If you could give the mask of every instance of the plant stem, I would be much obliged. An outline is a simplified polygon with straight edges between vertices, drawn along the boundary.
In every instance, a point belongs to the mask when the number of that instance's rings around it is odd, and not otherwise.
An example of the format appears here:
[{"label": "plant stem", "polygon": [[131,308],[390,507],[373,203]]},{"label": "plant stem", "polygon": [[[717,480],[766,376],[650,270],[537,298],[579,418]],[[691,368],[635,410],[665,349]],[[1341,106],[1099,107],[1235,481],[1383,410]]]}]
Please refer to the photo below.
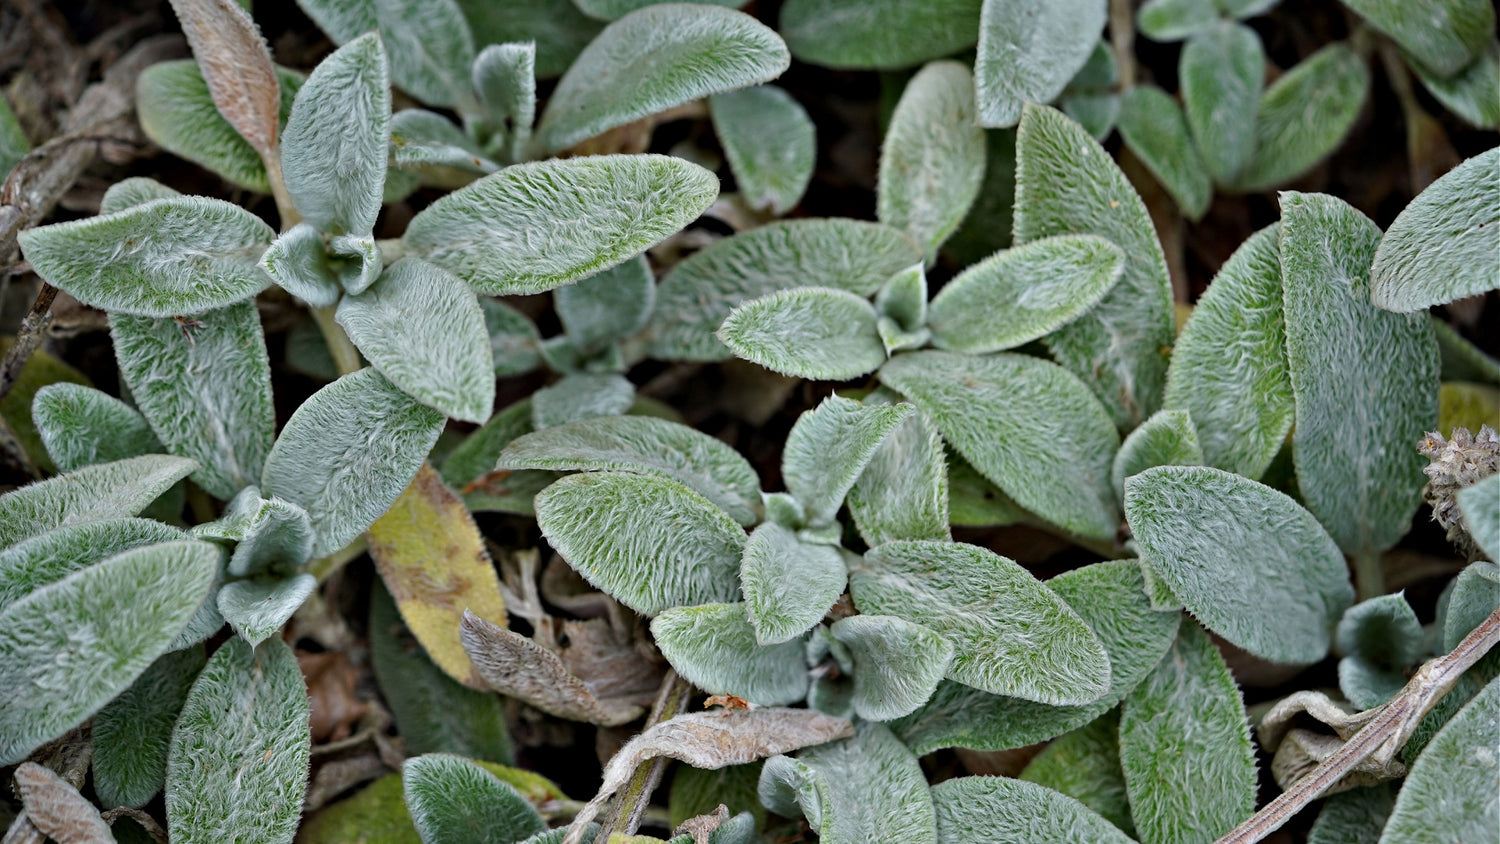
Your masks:
[{"label": "plant stem", "polygon": [[358,371],[362,366],[359,354],[347,335],[334,319],[335,306],[309,309],[325,340],[340,376]]},{"label": "plant stem", "polygon": [[1363,551],[1355,554],[1353,558],[1357,601],[1364,601],[1385,594],[1380,552]]},{"label": "plant stem", "polygon": [[[610,814],[594,844],[604,844],[613,833],[633,834],[646,810],[651,796],[660,780],[668,761],[667,757],[655,757],[640,764],[623,790],[617,796]],[[642,729],[646,729],[670,719],[681,712],[689,697],[692,686],[669,669],[650,715]]]},{"label": "plant stem", "polygon": [[1109,0],[1109,28],[1111,44],[1116,60],[1120,91],[1127,90],[1136,84],[1136,67],[1133,51],[1133,44],[1135,37],[1132,0]]}]

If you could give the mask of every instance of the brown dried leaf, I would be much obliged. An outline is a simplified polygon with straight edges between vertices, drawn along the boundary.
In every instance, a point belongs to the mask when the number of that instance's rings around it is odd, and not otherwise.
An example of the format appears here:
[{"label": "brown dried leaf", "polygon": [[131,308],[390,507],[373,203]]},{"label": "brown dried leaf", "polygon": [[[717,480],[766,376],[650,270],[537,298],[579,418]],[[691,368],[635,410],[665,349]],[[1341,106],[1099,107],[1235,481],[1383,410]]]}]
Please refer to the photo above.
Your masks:
[{"label": "brown dried leaf", "polygon": [[619,632],[605,619],[590,619],[582,621],[562,620],[559,657],[568,671],[583,680],[593,694],[602,699],[621,699],[648,705],[654,700],[665,672],[665,663],[659,658],[650,660],[646,651],[627,635]]},{"label": "brown dried leaf", "polygon": [[61,844],[112,844],[115,840],[108,827],[95,808],[73,787],[48,768],[27,761],[17,768],[14,777],[27,816],[33,825],[51,839]]},{"label": "brown dried leaf", "polygon": [[314,741],[320,744],[347,738],[368,709],[367,704],[359,699],[356,689],[358,674],[341,650],[316,653],[298,653],[297,659],[307,685],[310,702],[310,730]]},{"label": "brown dried leaf", "polygon": [[518,699],[554,716],[614,727],[632,720],[645,712],[644,707],[624,701],[598,698],[587,684],[571,673],[556,654],[526,638],[466,611],[461,624],[461,639],[479,675],[489,687],[504,695]]},{"label": "brown dried leaf", "polygon": [[273,162],[278,133],[279,87],[268,47],[248,13],[234,0],[170,0],[215,104],[222,115],[269,163]]},{"label": "brown dried leaf", "polygon": [[708,844],[711,834],[719,829],[729,818],[730,814],[727,805],[720,803],[714,813],[696,816],[686,820],[673,830],[673,836],[691,835],[695,844]]}]

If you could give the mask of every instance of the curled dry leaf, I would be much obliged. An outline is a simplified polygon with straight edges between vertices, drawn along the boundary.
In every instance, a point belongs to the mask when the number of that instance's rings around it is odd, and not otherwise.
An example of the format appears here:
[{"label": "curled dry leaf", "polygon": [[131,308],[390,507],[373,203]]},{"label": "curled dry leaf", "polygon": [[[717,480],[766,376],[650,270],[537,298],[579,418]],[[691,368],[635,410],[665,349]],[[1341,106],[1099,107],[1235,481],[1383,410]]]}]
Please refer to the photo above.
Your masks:
[{"label": "curled dry leaf", "polygon": [[648,647],[635,641],[628,631],[619,631],[605,619],[562,620],[558,656],[570,673],[585,680],[590,689],[600,698],[626,700],[648,706],[656,697],[666,666],[661,657],[652,654]]},{"label": "curled dry leaf", "polygon": [[633,720],[645,711],[643,707],[625,700],[598,697],[590,686],[570,671],[556,654],[530,640],[466,611],[461,623],[462,643],[482,679],[497,692],[518,699],[552,715],[571,720],[614,726]]},{"label": "curled dry leaf", "polygon": [[298,653],[297,660],[307,685],[310,702],[310,729],[314,742],[321,743],[340,740],[351,735],[356,725],[368,712],[368,705],[359,698],[356,688],[358,673],[341,650],[316,653]]},{"label": "curled dry leaf", "polygon": [[223,116],[268,162],[272,160],[277,142],[280,101],[278,81],[267,45],[247,12],[234,0],[171,0],[214,103]]},{"label": "curled dry leaf", "polygon": [[115,840],[96,809],[72,786],[52,771],[38,764],[27,762],[17,768],[14,775],[16,787],[21,797],[26,815],[34,826],[50,839],[61,844],[112,844]]},{"label": "curled dry leaf", "polygon": [[850,720],[829,716],[815,711],[768,707],[749,710],[730,709],[682,714],[649,728],[627,743],[605,766],[600,791],[575,818],[564,844],[579,844],[588,824],[617,790],[624,786],[638,766],[646,760],[658,757],[674,758],[696,768],[713,770],[792,752],[798,749],[852,736],[855,731]]},{"label": "curled dry leaf", "polygon": [[[1379,708],[1350,713],[1348,707],[1317,691],[1299,691],[1283,699],[1263,716],[1257,730],[1257,736],[1266,751],[1274,754],[1271,766],[1277,784],[1287,790],[1336,752],[1379,713]],[[1361,760],[1351,771],[1327,789],[1326,793],[1331,794],[1403,777],[1407,769],[1394,757],[1406,741],[1385,744]]]}]

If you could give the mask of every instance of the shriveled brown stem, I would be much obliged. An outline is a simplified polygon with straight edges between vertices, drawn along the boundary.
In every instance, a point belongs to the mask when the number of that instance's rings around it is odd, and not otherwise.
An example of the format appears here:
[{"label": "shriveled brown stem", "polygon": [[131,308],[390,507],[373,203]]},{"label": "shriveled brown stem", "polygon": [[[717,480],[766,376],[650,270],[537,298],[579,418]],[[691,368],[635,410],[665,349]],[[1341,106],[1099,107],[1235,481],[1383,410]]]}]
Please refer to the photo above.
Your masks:
[{"label": "shriveled brown stem", "polygon": [[[614,800],[613,807],[594,844],[604,844],[614,832],[633,835],[648,806],[651,796],[661,779],[668,761],[667,757],[655,757],[644,762],[639,766],[626,786]],[[692,686],[669,669],[644,729],[668,720],[680,713],[688,701]]]}]

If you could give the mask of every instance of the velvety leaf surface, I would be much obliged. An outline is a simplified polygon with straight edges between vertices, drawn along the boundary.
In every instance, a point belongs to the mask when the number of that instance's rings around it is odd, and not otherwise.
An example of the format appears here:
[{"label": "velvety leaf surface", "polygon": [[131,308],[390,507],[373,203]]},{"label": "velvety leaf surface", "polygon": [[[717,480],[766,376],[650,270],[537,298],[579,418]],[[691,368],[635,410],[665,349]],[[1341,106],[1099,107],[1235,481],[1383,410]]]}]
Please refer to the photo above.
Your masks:
[{"label": "velvety leaf surface", "polygon": [[846,501],[861,536],[871,547],[895,539],[924,539],[943,540],[949,538],[949,473],[942,440],[933,422],[920,412],[908,415],[880,444],[846,496]]},{"label": "velvety leaf surface", "polygon": [[741,585],[750,621],[755,630],[757,644],[768,645],[789,641],[807,631],[823,618],[844,590],[846,579],[845,563],[837,548],[804,542],[792,531],[780,525],[768,522],[757,527],[747,540],[740,570]]},{"label": "velvety leaf surface", "polygon": [[899,355],[880,369],[881,382],[905,395],[935,422],[947,441],[985,476],[1026,509],[1079,535],[1113,539],[1118,521],[1113,494],[1109,490],[1110,461],[1120,442],[1109,415],[1083,382],[1056,365],[1033,357],[1004,353],[983,358],[931,351]]},{"label": "velvety leaf surface", "polygon": [[35,590],[0,610],[0,764],[16,764],[38,747],[72,729],[135,681],[167,648],[202,603],[217,569],[219,549],[204,542],[175,541],[129,550]]},{"label": "velvety leaf surface", "polygon": [[1168,465],[1195,466],[1203,464],[1203,456],[1193,421],[1185,410],[1162,410],[1153,415],[1128,435],[1115,456],[1112,471],[1113,487],[1123,504],[1125,479],[1149,468]]},{"label": "velvety leaf surface", "polygon": [[261,256],[260,267],[280,287],[313,307],[328,307],[336,304],[343,293],[339,275],[333,267],[322,233],[312,224],[303,222],[280,234]]},{"label": "velvety leaf surface", "polygon": [[[129,177],[108,187],[100,201],[99,211],[101,215],[111,214],[155,200],[180,197],[181,193],[152,179],[144,177]],[[148,71],[163,66],[154,64]]]},{"label": "velvety leaf surface", "polygon": [[849,491],[882,444],[916,410],[910,405],[866,405],[835,395],[827,398],[816,408],[803,414],[788,433],[782,456],[782,476],[788,490],[802,506],[810,528],[832,523]]},{"label": "velvety leaf surface", "polygon": [[[314,537],[310,518],[304,509],[288,501],[261,498],[257,488],[251,487],[244,490],[230,502],[219,522],[195,527],[192,533],[234,540],[236,544],[227,566],[228,574],[240,577],[270,572],[285,573],[295,571],[312,556]],[[219,530],[227,522],[227,529]]]},{"label": "velvety leaf surface", "polygon": [[1209,174],[1194,142],[1182,110],[1171,96],[1156,86],[1138,85],[1123,93],[1119,121],[1119,130],[1124,141],[1172,197],[1184,214],[1192,221],[1200,220],[1212,199],[1213,187]]},{"label": "velvety leaf surface", "polygon": [[620,263],[687,225],[714,201],[719,185],[712,173],[681,159],[652,155],[608,156],[528,163],[509,167],[435,201],[412,220],[403,238],[410,252],[460,276],[479,292],[491,294],[537,293],[558,287]]},{"label": "velvety leaf surface", "polygon": [[779,29],[793,55],[801,61],[830,67],[858,69],[896,69],[912,66],[968,48],[977,43],[981,0],[804,0],[790,0],[782,6]]},{"label": "velvety leaf surface", "polygon": [[134,548],[181,539],[183,534],[178,529],[146,519],[122,518],[86,522],[57,528],[20,542],[0,552],[0,610],[31,592],[99,561]]},{"label": "velvety leaf surface", "polygon": [[1136,23],[1141,33],[1151,40],[1163,42],[1178,41],[1212,27],[1218,18],[1218,3],[1213,0],[1147,0],[1137,12]]},{"label": "velvety leaf surface", "polygon": [[539,79],[553,78],[563,73],[582,50],[602,29],[603,24],[584,15],[571,0],[538,0],[517,4],[498,4],[485,0],[458,0],[478,46],[531,41],[536,45],[536,74]]},{"label": "velvety leaf surface", "polygon": [[338,44],[345,43],[376,29],[389,54],[391,82],[432,106],[452,106],[469,97],[469,68],[474,56],[474,44],[459,5],[451,0],[298,0],[298,6]]},{"label": "velvety leaf surface", "polygon": [[1322,807],[1308,835],[1308,844],[1376,844],[1393,808],[1395,796],[1390,783],[1360,788],[1327,796],[1322,802]]},{"label": "velvety leaf surface", "polygon": [[651,631],[661,652],[683,678],[712,694],[730,694],[764,706],[783,706],[801,700],[808,688],[808,676],[804,659],[804,643],[799,639],[763,646],[757,643],[756,632],[750,621],[747,605],[740,603],[713,603],[700,606],[684,606],[664,611],[651,622]]},{"label": "velvety leaf surface", "polygon": [[1500,604],[1500,566],[1486,561],[1476,561],[1464,569],[1453,581],[1453,588],[1445,611],[1442,615],[1442,635],[1438,644],[1442,652],[1451,652],[1465,636],[1486,619]]},{"label": "velvety leaf surface", "polygon": [[1457,498],[1464,522],[1471,535],[1486,555],[1494,559],[1500,559],[1500,519],[1495,519],[1494,514],[1500,511],[1500,480],[1500,476],[1491,476],[1459,491]]},{"label": "velvety leaf surface", "polygon": [[92,728],[94,788],[102,805],[139,807],[145,804],[162,789],[166,778],[169,743],[175,722],[193,683],[206,661],[203,649],[196,646],[163,654],[130,686],[95,715]]},{"label": "velvety leaf surface", "polygon": [[1346,4],[1378,30],[1388,35],[1402,47],[1408,59],[1439,76],[1451,76],[1459,72],[1479,55],[1495,34],[1496,18],[1494,6],[1484,0],[1436,0],[1417,7],[1397,0],[1344,0]]},{"label": "velvety leaf surface", "polygon": [[986,130],[986,162],[985,175],[978,195],[965,219],[944,246],[944,251],[960,265],[966,266],[977,262],[999,250],[1011,245],[1012,217],[1015,183],[1015,130]]},{"label": "velvety leaf surface", "polygon": [[100,815],[99,811],[68,782],[50,769],[33,762],[25,762],[16,769],[14,776],[14,788],[21,800],[25,820],[16,824],[23,829],[40,832],[41,836],[65,844],[95,844],[99,842],[116,842],[109,826]]},{"label": "velvety leaf surface", "polygon": [[952,844],[982,840],[1002,844],[1064,844],[1086,841],[1102,844],[1127,844],[1131,839],[1088,807],[1071,797],[1031,782],[995,776],[970,776],[948,780],[932,788],[932,800],[936,814],[939,843]]},{"label": "velvety leaf surface", "polygon": [[1407,670],[1424,655],[1424,631],[1412,608],[1401,593],[1392,593],[1361,602],[1344,613],[1335,631],[1335,648],[1343,656],[1338,665],[1339,686],[1345,697],[1359,710],[1370,709],[1386,702],[1405,686]]},{"label": "velvety leaf surface", "polygon": [[1413,447],[1436,421],[1439,360],[1430,322],[1419,315],[1390,314],[1369,304],[1369,269],[1380,235],[1379,229],[1358,211],[1332,196],[1282,193],[1281,257],[1289,365],[1296,406],[1294,453],[1301,499],[1348,554],[1388,550],[1406,532],[1419,500],[1426,460]]},{"label": "velvety leaf surface", "polygon": [[781,88],[766,84],[711,96],[707,102],[715,131],[735,178],[740,194],[752,208],[778,215],[785,214],[799,203],[813,175],[816,153],[814,125],[801,105]]},{"label": "velvety leaf surface", "polygon": [[553,384],[536,391],[531,398],[531,420],[534,427],[541,430],[581,420],[624,414],[635,401],[634,386],[624,376],[613,373],[571,373]]},{"label": "velvety leaf surface", "polygon": [[1184,114],[1204,166],[1216,184],[1232,183],[1254,154],[1256,114],[1264,85],[1265,67],[1264,47],[1257,33],[1245,25],[1224,21],[1196,34],[1184,45],[1179,64],[1179,77]]},{"label": "velvety leaf surface", "polygon": [[365,369],[343,377],[317,392],[297,409],[282,430],[268,458],[263,475],[264,493],[301,505],[308,512],[317,535],[312,554],[323,556],[344,546],[390,508],[415,475],[444,425],[442,414],[416,403],[373,369]]},{"label": "velvety leaf surface", "polygon": [[275,421],[270,366],[255,303],[241,302],[197,316],[185,324],[171,319],[111,314],[111,335],[120,372],[134,399],[162,443],[175,454],[196,460],[200,466],[191,479],[214,497],[229,500],[243,487],[260,484],[262,468],[272,447]]},{"label": "velvety leaf surface", "polygon": [[762,764],[757,761],[741,765],[730,765],[714,770],[705,770],[688,766],[678,766],[673,773],[668,802],[669,821],[675,825],[695,816],[712,813],[722,802],[732,813],[751,812],[759,826],[764,826],[766,811],[758,799],[757,786]]},{"label": "velvety leaf surface", "polygon": [[980,125],[993,128],[1014,127],[1021,118],[1024,103],[1048,103],[1059,95],[1072,77],[1084,66],[1096,44],[1107,17],[1107,4],[1098,0],[986,0],[981,13],[975,75]]},{"label": "velvety leaf surface", "polygon": [[1084,726],[1055,739],[1024,768],[1019,778],[1064,794],[1082,803],[1128,835],[1134,831],[1124,774],[1119,757],[1119,712],[1113,710]]},{"label": "velvety leaf surface", "polygon": [[[575,0],[575,5],[582,11],[591,17],[604,21],[614,20],[639,9],[664,2],[664,0]],[[743,7],[749,0],[709,0],[705,5],[717,5],[735,8]]]},{"label": "velvety leaf surface", "polygon": [[530,319],[509,305],[490,297],[480,296],[479,300],[481,309],[484,315],[494,361],[495,376],[507,377],[531,371],[541,363],[538,351],[539,335],[535,325]]},{"label": "velvety leaf surface", "polygon": [[791,58],[780,36],[748,15],[717,6],[668,4],[642,8],[607,26],[579,56],[559,82],[538,124],[538,140],[550,151],[562,150],[607,130],[705,96],[765,82],[781,74],[788,66]]},{"label": "velvety leaf surface", "polygon": [[1055,110],[1032,106],[1023,117],[1017,141],[1017,181],[1014,232],[1017,244],[1059,234],[1094,234],[1110,240],[1125,253],[1126,264],[1120,280],[1094,309],[1047,337],[1048,347],[1062,365],[1080,377],[1104,404],[1117,427],[1127,431],[1159,408],[1167,363],[1163,350],[1172,346],[1174,329],[1171,291],[1164,259],[1145,206],[1110,156],[1082,128]]},{"label": "velvety leaf surface", "polygon": [[162,445],[142,415],[123,401],[91,387],[68,383],[53,383],[38,390],[32,402],[31,414],[41,439],[59,471],[65,472],[115,459],[163,451]]},{"label": "velvety leaf surface", "polygon": [[546,825],[534,807],[512,787],[472,761],[447,754],[429,754],[407,760],[402,768],[403,791],[407,808],[424,844],[459,844],[464,841],[479,844],[510,844],[546,830]]},{"label": "velvety leaf surface", "polygon": [[231,0],[173,0],[172,5],[219,112],[264,158],[273,155],[277,143],[278,111],[277,82],[268,47],[247,10]]},{"label": "velvety leaf surface", "polygon": [[192,460],[164,455],[146,455],[104,464],[91,465],[64,475],[36,482],[0,496],[0,549],[8,548],[18,542],[54,529],[87,522],[128,517],[138,513],[198,465]]},{"label": "velvety leaf surface", "polygon": [[1382,835],[1381,842],[1414,842],[1424,840],[1483,840],[1500,822],[1500,792],[1493,788],[1500,763],[1494,748],[1500,744],[1500,679],[1492,680],[1442,728],[1413,764]]},{"label": "velvety leaf surface", "polygon": [[630,336],[642,328],[654,307],[655,284],[650,266],[643,255],[591,276],[575,284],[558,288],[553,294],[556,311],[568,338],[581,349],[588,352],[601,350],[613,342]]},{"label": "velvety leaf surface", "polygon": [[1482,54],[1462,70],[1450,77],[1437,76],[1420,65],[1412,68],[1428,92],[1444,106],[1465,121],[1476,127],[1494,129],[1500,126],[1500,101],[1490,95],[1500,81],[1500,41],[1491,41]]},{"label": "velvety leaf surface", "polygon": [[227,640],[211,658],[190,691],[171,738],[166,789],[167,825],[173,841],[193,844],[250,838],[265,842],[291,842],[300,818],[310,753],[309,704],[302,674],[290,647],[274,637],[255,649],[238,639]]},{"label": "velvety leaf surface", "polygon": [[217,605],[220,613],[238,635],[254,647],[277,632],[318,586],[315,576],[304,573],[284,579],[245,580],[228,583],[218,590]]},{"label": "velvety leaf surface", "polygon": [[716,336],[738,356],[789,376],[821,380],[848,380],[873,371],[886,360],[886,352],[876,328],[877,315],[868,300],[843,290],[811,287],[800,287],[772,293],[737,306],[728,316]]},{"label": "velvety leaf surface", "polygon": [[1261,96],[1255,126],[1255,152],[1233,187],[1246,192],[1260,191],[1290,181],[1307,171],[1339,147],[1363,107],[1369,85],[1369,74],[1364,63],[1347,44],[1340,42],[1325,46],[1280,76]]},{"label": "velvety leaf surface", "polygon": [[524,159],[536,117],[536,44],[531,42],[491,44],[479,52],[472,65],[471,75],[473,86],[485,113],[484,127],[475,126],[480,135],[487,129],[491,134],[486,146],[500,154],[502,148],[499,141],[504,140],[503,154],[512,161]]},{"label": "velvety leaf surface", "polygon": [[927,627],[893,616],[863,614],[838,620],[829,628],[832,637],[847,647],[854,667],[853,709],[860,717],[872,721],[888,721],[910,714],[928,700],[947,670],[954,652],[953,645],[945,638]]},{"label": "velvety leaf surface", "polygon": [[1222,657],[1208,636],[1192,620],[1183,618],[1177,640],[1157,668],[1125,699],[1120,726],[1120,757],[1140,842],[1209,842],[1228,832],[1255,810],[1256,766],[1241,695]]}]

